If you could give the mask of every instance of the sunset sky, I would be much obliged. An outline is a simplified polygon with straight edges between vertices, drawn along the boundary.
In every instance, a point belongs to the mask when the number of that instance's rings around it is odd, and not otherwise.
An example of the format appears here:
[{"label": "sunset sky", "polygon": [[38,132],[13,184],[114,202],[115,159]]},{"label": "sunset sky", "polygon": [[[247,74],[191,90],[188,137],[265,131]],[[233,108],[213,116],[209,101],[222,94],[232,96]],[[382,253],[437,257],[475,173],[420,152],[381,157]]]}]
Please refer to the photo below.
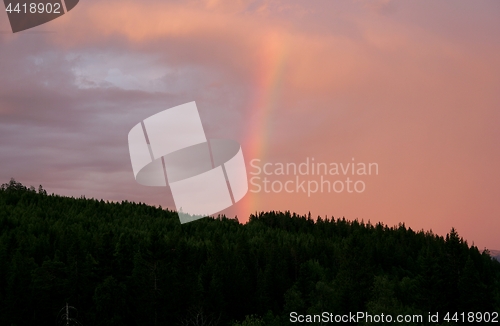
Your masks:
[{"label": "sunset sky", "polygon": [[[13,35],[3,5],[0,16],[0,184],[12,177],[26,185],[42,185],[50,193],[115,201],[128,200],[175,208],[169,188],[140,186],[133,176],[126,136],[132,127],[149,116],[177,105],[195,100],[208,138],[229,138],[240,142],[250,176],[252,159],[267,163],[300,163],[310,160],[327,163],[378,163],[378,175],[349,177],[363,181],[367,188],[361,193],[279,193],[249,192],[239,203],[221,213],[246,221],[252,212],[274,210],[375,222],[393,226],[401,222],[415,230],[425,229],[444,236],[454,226],[463,238],[481,248],[500,249],[500,1],[407,1],[375,0],[334,1],[256,0],[82,0],[72,11],[51,22]],[[283,183],[297,176],[267,176]],[[346,176],[326,176],[329,181],[344,180]],[[308,182],[321,176],[299,176]]]}]

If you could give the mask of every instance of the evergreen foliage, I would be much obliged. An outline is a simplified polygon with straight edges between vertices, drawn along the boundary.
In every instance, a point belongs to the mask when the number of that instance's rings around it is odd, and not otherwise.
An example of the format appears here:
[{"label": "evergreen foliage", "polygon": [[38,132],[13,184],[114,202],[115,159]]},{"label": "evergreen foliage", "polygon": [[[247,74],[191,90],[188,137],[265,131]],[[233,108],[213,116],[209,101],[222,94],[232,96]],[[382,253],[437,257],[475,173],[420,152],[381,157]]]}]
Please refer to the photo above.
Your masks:
[{"label": "evergreen foliage", "polygon": [[255,214],[245,226],[226,217],[207,218],[181,226],[175,212],[132,202],[111,203],[100,200],[49,195],[41,186],[36,191],[12,180],[0,187],[0,325],[53,325],[58,312],[67,302],[78,309],[80,322],[85,325],[288,325],[289,313],[295,311],[301,314],[318,314],[326,311],[337,314],[361,311],[389,314],[418,314],[472,311],[500,311],[500,263],[463,240],[454,229],[445,237],[422,231],[416,232],[402,224],[396,227],[339,219],[313,218],[286,212],[270,212]]}]

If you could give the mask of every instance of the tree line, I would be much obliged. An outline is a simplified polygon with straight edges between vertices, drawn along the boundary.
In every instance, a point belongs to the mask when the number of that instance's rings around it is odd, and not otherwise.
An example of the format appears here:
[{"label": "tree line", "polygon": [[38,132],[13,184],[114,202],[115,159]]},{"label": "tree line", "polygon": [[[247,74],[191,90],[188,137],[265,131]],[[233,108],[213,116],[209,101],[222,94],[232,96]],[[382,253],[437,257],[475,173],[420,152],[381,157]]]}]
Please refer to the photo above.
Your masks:
[{"label": "tree line", "polygon": [[301,314],[320,314],[324,311],[337,314],[362,311],[374,314],[419,314],[455,312],[500,312],[500,263],[462,239],[454,228],[444,237],[428,231],[415,231],[402,224],[394,227],[336,218],[314,218],[287,212],[263,212],[252,215],[246,224],[221,216],[181,225],[174,211],[126,201],[117,203],[85,198],[72,198],[49,194],[40,186],[37,190],[12,180],[0,187],[0,325],[54,325],[59,312],[67,303],[78,311],[77,319],[83,325],[289,325],[291,311]]}]

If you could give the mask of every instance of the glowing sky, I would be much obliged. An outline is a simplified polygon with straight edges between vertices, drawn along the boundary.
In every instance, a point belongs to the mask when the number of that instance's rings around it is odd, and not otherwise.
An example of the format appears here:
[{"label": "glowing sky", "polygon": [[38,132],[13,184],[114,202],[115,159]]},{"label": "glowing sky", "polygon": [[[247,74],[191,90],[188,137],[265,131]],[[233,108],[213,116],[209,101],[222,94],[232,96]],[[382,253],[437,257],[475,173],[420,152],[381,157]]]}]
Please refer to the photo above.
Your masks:
[{"label": "glowing sky", "polygon": [[[150,0],[85,0],[63,17],[28,31],[12,35],[5,12],[0,12],[0,183],[13,177],[26,185],[43,185],[50,193],[113,200],[131,200],[174,208],[169,189],[138,186],[133,177],[127,145],[127,132],[138,122],[162,110],[195,100],[209,138],[230,138],[241,142],[247,164],[253,159],[274,163],[303,162],[308,158],[327,163],[377,162],[380,175],[362,177],[367,189],[362,193],[319,193],[309,196],[303,193],[248,193],[242,201],[222,213],[244,220],[255,211],[288,210],[303,214],[340,217],[395,225],[401,222],[415,230],[426,229],[444,235],[453,227],[472,245],[500,249],[500,54],[500,1],[415,1],[365,0],[352,1],[234,0],[176,1]],[[273,180],[287,181],[287,176],[272,176]]]}]

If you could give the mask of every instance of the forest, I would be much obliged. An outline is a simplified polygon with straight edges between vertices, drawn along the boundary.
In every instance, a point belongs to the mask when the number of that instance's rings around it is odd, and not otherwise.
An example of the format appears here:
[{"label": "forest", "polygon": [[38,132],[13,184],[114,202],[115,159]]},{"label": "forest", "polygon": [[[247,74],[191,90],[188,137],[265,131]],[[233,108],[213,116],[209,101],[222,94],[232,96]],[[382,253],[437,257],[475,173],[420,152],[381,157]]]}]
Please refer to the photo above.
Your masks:
[{"label": "forest", "polygon": [[[248,223],[242,224],[237,219],[223,217],[207,218],[181,225],[175,212],[158,207],[125,201],[117,203],[85,198],[70,198],[48,193],[41,187],[27,187],[12,179],[0,187],[0,325],[67,325],[64,316],[66,303],[70,306],[71,325],[184,325],[289,325],[291,313],[312,315],[327,312],[340,315],[359,312],[390,315],[424,315],[423,325],[437,325],[427,321],[428,313],[440,315],[439,325],[451,325],[456,322],[442,320],[450,312],[500,312],[500,263],[483,251],[463,240],[451,225],[449,234],[441,236],[425,230],[416,231],[402,224],[392,226],[342,218],[301,216],[290,212],[262,212],[251,215]],[[353,324],[371,324],[362,320]],[[323,322],[302,324],[328,324]]]}]

